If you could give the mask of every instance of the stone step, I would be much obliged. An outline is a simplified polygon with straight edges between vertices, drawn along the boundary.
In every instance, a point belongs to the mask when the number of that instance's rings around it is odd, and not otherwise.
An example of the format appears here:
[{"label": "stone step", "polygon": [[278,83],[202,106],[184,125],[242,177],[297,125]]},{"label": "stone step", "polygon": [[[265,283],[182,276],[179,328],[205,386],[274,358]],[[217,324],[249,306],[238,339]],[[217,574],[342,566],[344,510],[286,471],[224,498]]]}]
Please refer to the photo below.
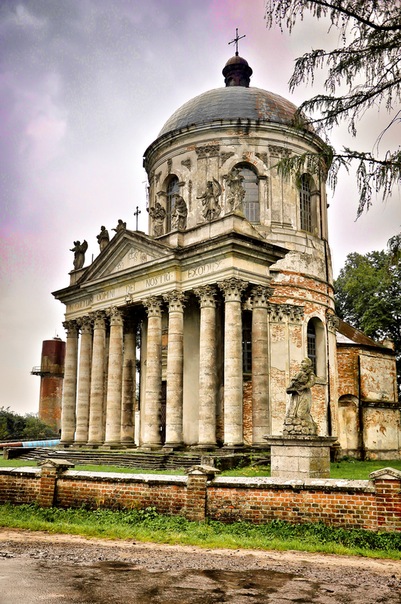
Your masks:
[{"label": "stone step", "polygon": [[26,450],[21,455],[18,455],[18,459],[34,460],[41,461],[50,457],[66,459],[77,465],[113,465],[121,467],[148,469],[157,469],[161,470],[168,469],[188,468],[194,465],[199,465],[201,462],[201,456],[196,454],[164,453],[136,452],[128,453],[107,453],[95,451],[86,451],[66,449],[61,449],[38,448],[34,449]]}]

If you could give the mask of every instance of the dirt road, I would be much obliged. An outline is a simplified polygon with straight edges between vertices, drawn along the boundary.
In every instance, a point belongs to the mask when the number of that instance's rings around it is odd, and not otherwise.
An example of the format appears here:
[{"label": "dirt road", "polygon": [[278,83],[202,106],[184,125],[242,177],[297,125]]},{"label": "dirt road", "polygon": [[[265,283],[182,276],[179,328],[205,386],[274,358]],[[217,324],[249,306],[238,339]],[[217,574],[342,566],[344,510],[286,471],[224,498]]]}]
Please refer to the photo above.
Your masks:
[{"label": "dirt road", "polygon": [[0,604],[34,604],[38,602],[46,604],[128,604],[132,603],[151,604],[286,604],[290,602],[328,604],[401,604],[401,562],[290,552],[235,550],[205,550],[200,548],[136,543],[132,541],[111,541],[24,531],[2,530],[0,534]]}]

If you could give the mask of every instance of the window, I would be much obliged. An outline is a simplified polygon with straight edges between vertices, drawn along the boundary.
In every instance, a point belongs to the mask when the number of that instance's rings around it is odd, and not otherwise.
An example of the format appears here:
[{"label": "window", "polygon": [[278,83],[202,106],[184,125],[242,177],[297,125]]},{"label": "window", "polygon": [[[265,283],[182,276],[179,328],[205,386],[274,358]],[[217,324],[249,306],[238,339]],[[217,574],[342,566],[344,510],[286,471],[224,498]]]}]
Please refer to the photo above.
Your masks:
[{"label": "window", "polygon": [[313,365],[313,370],[315,374],[317,373],[316,360],[316,336],[315,327],[312,321],[309,321],[307,328],[307,354],[308,358],[312,361]]},{"label": "window", "polygon": [[171,230],[171,220],[175,202],[175,195],[179,193],[179,182],[177,176],[171,176],[168,182],[166,192],[166,205],[167,227],[167,232]]},{"label": "window", "polygon": [[245,191],[245,194],[243,202],[243,209],[245,217],[251,222],[256,223],[260,221],[259,187],[257,174],[252,170],[246,167],[242,167],[240,174],[243,178],[242,185]]},{"label": "window", "polygon": [[317,318],[311,318],[307,325],[307,355],[313,363],[313,368],[315,375],[325,380],[326,372],[326,355],[325,332],[324,326],[321,320]]},{"label": "window", "polygon": [[249,311],[244,311],[242,317],[243,354],[243,373],[252,373],[252,313]]},{"label": "window", "polygon": [[312,207],[311,190],[310,177],[306,174],[301,175],[300,190],[300,228],[305,231],[312,232]]}]

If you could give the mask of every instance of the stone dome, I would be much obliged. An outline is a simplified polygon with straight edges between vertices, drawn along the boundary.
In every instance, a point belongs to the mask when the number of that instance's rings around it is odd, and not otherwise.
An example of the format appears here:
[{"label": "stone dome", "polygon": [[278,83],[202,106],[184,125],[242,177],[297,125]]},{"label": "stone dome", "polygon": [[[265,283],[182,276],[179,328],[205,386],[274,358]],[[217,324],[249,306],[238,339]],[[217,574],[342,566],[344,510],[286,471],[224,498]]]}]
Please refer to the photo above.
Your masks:
[{"label": "stone dome", "polygon": [[229,121],[238,122],[238,120],[289,125],[293,125],[294,117],[297,107],[286,99],[274,93],[258,88],[235,85],[210,90],[192,99],[179,108],[167,121],[159,133],[159,137],[174,131],[220,122],[225,122]]}]

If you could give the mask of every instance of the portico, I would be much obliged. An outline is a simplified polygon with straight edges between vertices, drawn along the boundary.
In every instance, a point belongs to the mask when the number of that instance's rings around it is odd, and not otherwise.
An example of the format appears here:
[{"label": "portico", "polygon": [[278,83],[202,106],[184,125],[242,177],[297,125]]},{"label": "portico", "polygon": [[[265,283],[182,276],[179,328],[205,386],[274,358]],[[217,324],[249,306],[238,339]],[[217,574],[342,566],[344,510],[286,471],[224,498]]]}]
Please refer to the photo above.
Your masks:
[{"label": "portico", "polygon": [[[272,292],[268,266],[285,255],[285,250],[251,238],[220,232],[219,242],[213,242],[213,261],[208,261],[208,245],[202,242],[202,256],[207,262],[199,262],[199,246],[194,245],[192,254],[186,254],[185,262],[173,251],[163,260],[172,270],[160,272],[160,258],[148,258],[146,247],[149,236],[126,230],[110,243],[110,258],[98,258],[89,269],[71,272],[72,287],[55,293],[58,298],[67,302],[67,344],[61,442],[66,446],[142,447],[151,449],[190,446],[213,448],[219,443],[231,448],[247,444],[244,439],[242,402],[243,394],[243,347],[242,316],[244,305],[255,310],[257,342],[252,361],[253,373],[259,375],[261,367],[268,368],[268,298]],[[269,425],[268,389],[256,389],[254,415],[255,437]],[[239,260],[245,244],[253,247],[261,269],[260,284],[250,281],[249,261]],[[126,281],[116,277],[113,267],[118,259],[120,265],[127,261]],[[108,277],[102,273],[105,262],[108,266]],[[135,418],[140,423],[135,440]],[[237,216],[232,218],[240,223],[245,220]],[[122,247],[125,251],[124,258],[119,260]]]}]

